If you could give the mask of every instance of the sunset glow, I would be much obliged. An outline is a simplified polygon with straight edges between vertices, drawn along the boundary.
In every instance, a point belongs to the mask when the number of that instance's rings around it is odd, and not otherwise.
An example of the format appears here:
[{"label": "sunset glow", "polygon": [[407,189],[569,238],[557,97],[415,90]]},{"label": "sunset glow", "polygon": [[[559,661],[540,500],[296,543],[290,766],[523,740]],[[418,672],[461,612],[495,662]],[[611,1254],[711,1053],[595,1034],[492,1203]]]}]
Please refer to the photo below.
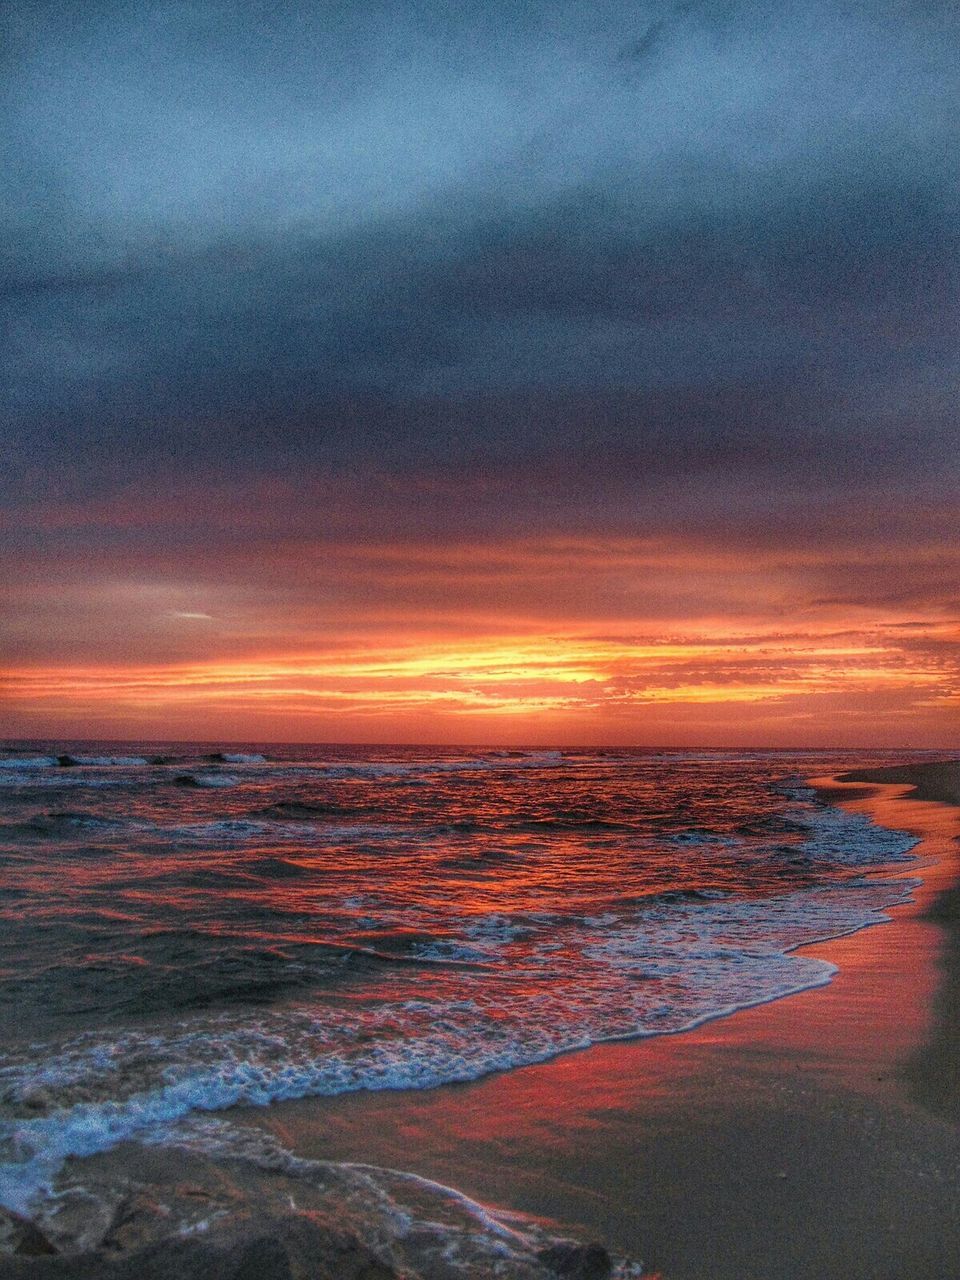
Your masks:
[{"label": "sunset glow", "polygon": [[[565,565],[540,554],[552,566],[546,586],[530,569],[531,556],[504,548],[428,555],[396,549],[392,562],[431,560],[438,567],[431,588],[392,574],[389,557],[375,561],[381,578],[376,598],[324,609],[303,593],[286,593],[275,579],[270,609],[221,584],[187,588],[113,582],[88,587],[85,598],[109,600],[109,614],[89,618],[81,662],[20,662],[7,673],[6,700],[19,732],[38,737],[62,724],[77,731],[168,737],[238,733],[266,739],[363,741],[370,739],[533,742],[746,743],[760,734],[769,742],[888,740],[935,744],[948,736],[958,710],[958,626],[935,607],[918,618],[889,606],[880,619],[835,602],[804,602],[786,629],[773,598],[783,584],[762,564],[752,573],[723,564],[710,566],[708,588],[700,565],[673,554],[627,558],[623,546],[612,545],[605,560],[602,547],[567,548]],[[642,605],[639,618],[513,617],[511,604],[518,595],[546,609],[589,573],[594,603],[616,603],[625,566],[637,576],[630,597]],[[720,593],[739,626],[714,616],[649,615],[700,593],[705,605]],[[483,577],[476,613],[457,597],[461,583]],[[145,649],[169,650],[165,660],[135,661],[130,654],[137,638]],[[811,567],[792,566],[795,591]],[[210,610],[174,607],[203,600]],[[333,585],[337,574],[327,565],[323,579]]]}]

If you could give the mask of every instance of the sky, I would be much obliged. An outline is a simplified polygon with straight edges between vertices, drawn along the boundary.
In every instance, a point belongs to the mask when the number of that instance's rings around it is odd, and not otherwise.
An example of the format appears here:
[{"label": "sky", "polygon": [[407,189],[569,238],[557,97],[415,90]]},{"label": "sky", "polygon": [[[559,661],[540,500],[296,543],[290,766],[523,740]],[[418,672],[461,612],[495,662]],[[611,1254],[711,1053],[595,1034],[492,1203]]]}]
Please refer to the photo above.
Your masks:
[{"label": "sky", "polygon": [[657,0],[305,3],[199,0],[34,2],[4,10],[0,301],[4,322],[0,459],[0,735],[38,737],[555,744],[960,746],[960,433],[957,417],[960,301],[960,9],[934,0],[661,3]]}]

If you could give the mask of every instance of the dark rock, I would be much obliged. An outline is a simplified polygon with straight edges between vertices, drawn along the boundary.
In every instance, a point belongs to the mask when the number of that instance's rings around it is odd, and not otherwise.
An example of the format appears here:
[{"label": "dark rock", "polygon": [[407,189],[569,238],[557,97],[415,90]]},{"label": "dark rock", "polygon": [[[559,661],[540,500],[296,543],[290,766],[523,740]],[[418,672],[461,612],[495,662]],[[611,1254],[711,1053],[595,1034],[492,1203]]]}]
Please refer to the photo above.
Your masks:
[{"label": "dark rock", "polygon": [[305,1222],[278,1223],[278,1233],[216,1242],[195,1238],[164,1240],[114,1258],[98,1249],[69,1256],[29,1257],[0,1254],[0,1280],[298,1280],[309,1276],[310,1280],[401,1280],[396,1271],[380,1260],[354,1236]]},{"label": "dark rock", "polygon": [[73,757],[67,754],[62,754],[57,757],[58,765],[61,767],[73,767],[77,766],[79,762]]},{"label": "dark rock", "polygon": [[243,1244],[230,1252],[234,1255],[229,1262],[232,1267],[231,1280],[292,1280],[292,1272],[288,1254],[283,1242],[276,1237],[264,1237]]},{"label": "dark rock", "polygon": [[57,1249],[33,1223],[10,1210],[0,1206],[0,1250],[20,1256],[36,1257],[56,1255]]},{"label": "dark rock", "polygon": [[28,1110],[47,1112],[52,1104],[52,1096],[47,1089],[38,1084],[32,1084],[20,1095],[20,1101]]},{"label": "dark rock", "polygon": [[547,1267],[564,1280],[607,1280],[612,1271],[612,1261],[605,1248],[596,1243],[585,1245],[571,1242],[557,1244],[543,1250],[538,1255],[539,1260]]},{"label": "dark rock", "polygon": [[[351,1231],[342,1229],[327,1221],[321,1221],[311,1216],[297,1216],[288,1219],[276,1220],[271,1224],[280,1233],[292,1265],[294,1276],[312,1280],[401,1280],[394,1268],[386,1264]],[[261,1280],[259,1271],[251,1280]]]}]

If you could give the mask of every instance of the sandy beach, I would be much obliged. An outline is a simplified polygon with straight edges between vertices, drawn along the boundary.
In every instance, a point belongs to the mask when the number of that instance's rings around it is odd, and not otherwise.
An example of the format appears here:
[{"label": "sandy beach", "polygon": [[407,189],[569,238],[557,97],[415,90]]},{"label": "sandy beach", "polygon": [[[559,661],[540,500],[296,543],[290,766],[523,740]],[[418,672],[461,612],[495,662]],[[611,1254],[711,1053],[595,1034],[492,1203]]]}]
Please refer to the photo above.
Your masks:
[{"label": "sandy beach", "polygon": [[[276,1105],[242,1114],[253,1129],[307,1160],[354,1162],[413,1172],[497,1207],[643,1263],[644,1273],[670,1280],[941,1280],[956,1273],[960,1249],[960,1083],[957,1072],[960,945],[958,862],[960,763],[812,779],[831,800],[921,837],[916,860],[890,872],[917,878],[912,903],[890,909],[890,922],[806,949],[839,967],[831,984],[707,1023],[695,1031],[601,1046],[467,1084],[422,1091],[362,1093]],[[83,1162],[84,1180],[136,1179],[142,1200],[113,1231],[110,1256],[99,1249],[72,1257],[0,1257],[0,1275],[12,1280],[106,1276],[338,1277],[394,1277],[350,1236],[350,1204],[337,1214],[338,1183],[308,1192],[282,1171],[251,1184],[236,1166],[128,1145]],[[158,1244],[156,1205],[173,1196],[246,1204],[239,1236]],[[609,1274],[603,1250],[551,1258],[545,1273],[590,1280]],[[292,1188],[314,1215],[289,1231],[280,1224]],[[499,1274],[491,1257],[478,1256],[474,1275]],[[283,1250],[269,1243],[286,1233]]]}]

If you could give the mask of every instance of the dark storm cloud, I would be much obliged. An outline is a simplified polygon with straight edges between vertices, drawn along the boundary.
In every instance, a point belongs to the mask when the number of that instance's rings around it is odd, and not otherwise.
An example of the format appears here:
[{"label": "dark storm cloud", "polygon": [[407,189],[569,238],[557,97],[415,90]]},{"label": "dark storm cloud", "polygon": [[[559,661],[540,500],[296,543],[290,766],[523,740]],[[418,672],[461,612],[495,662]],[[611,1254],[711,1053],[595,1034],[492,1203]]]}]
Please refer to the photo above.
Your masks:
[{"label": "dark storm cloud", "polygon": [[7,480],[31,498],[159,482],[200,469],[220,477],[358,468],[430,475],[541,469],[532,487],[585,472],[596,494],[627,470],[637,490],[689,473],[739,480],[745,472],[880,490],[894,478],[954,475],[959,198],[955,179],[958,21],[951,6],[901,4],[661,4],[278,5],[189,3],[29,6],[10,22],[6,71],[10,111],[2,300],[6,317]]}]

